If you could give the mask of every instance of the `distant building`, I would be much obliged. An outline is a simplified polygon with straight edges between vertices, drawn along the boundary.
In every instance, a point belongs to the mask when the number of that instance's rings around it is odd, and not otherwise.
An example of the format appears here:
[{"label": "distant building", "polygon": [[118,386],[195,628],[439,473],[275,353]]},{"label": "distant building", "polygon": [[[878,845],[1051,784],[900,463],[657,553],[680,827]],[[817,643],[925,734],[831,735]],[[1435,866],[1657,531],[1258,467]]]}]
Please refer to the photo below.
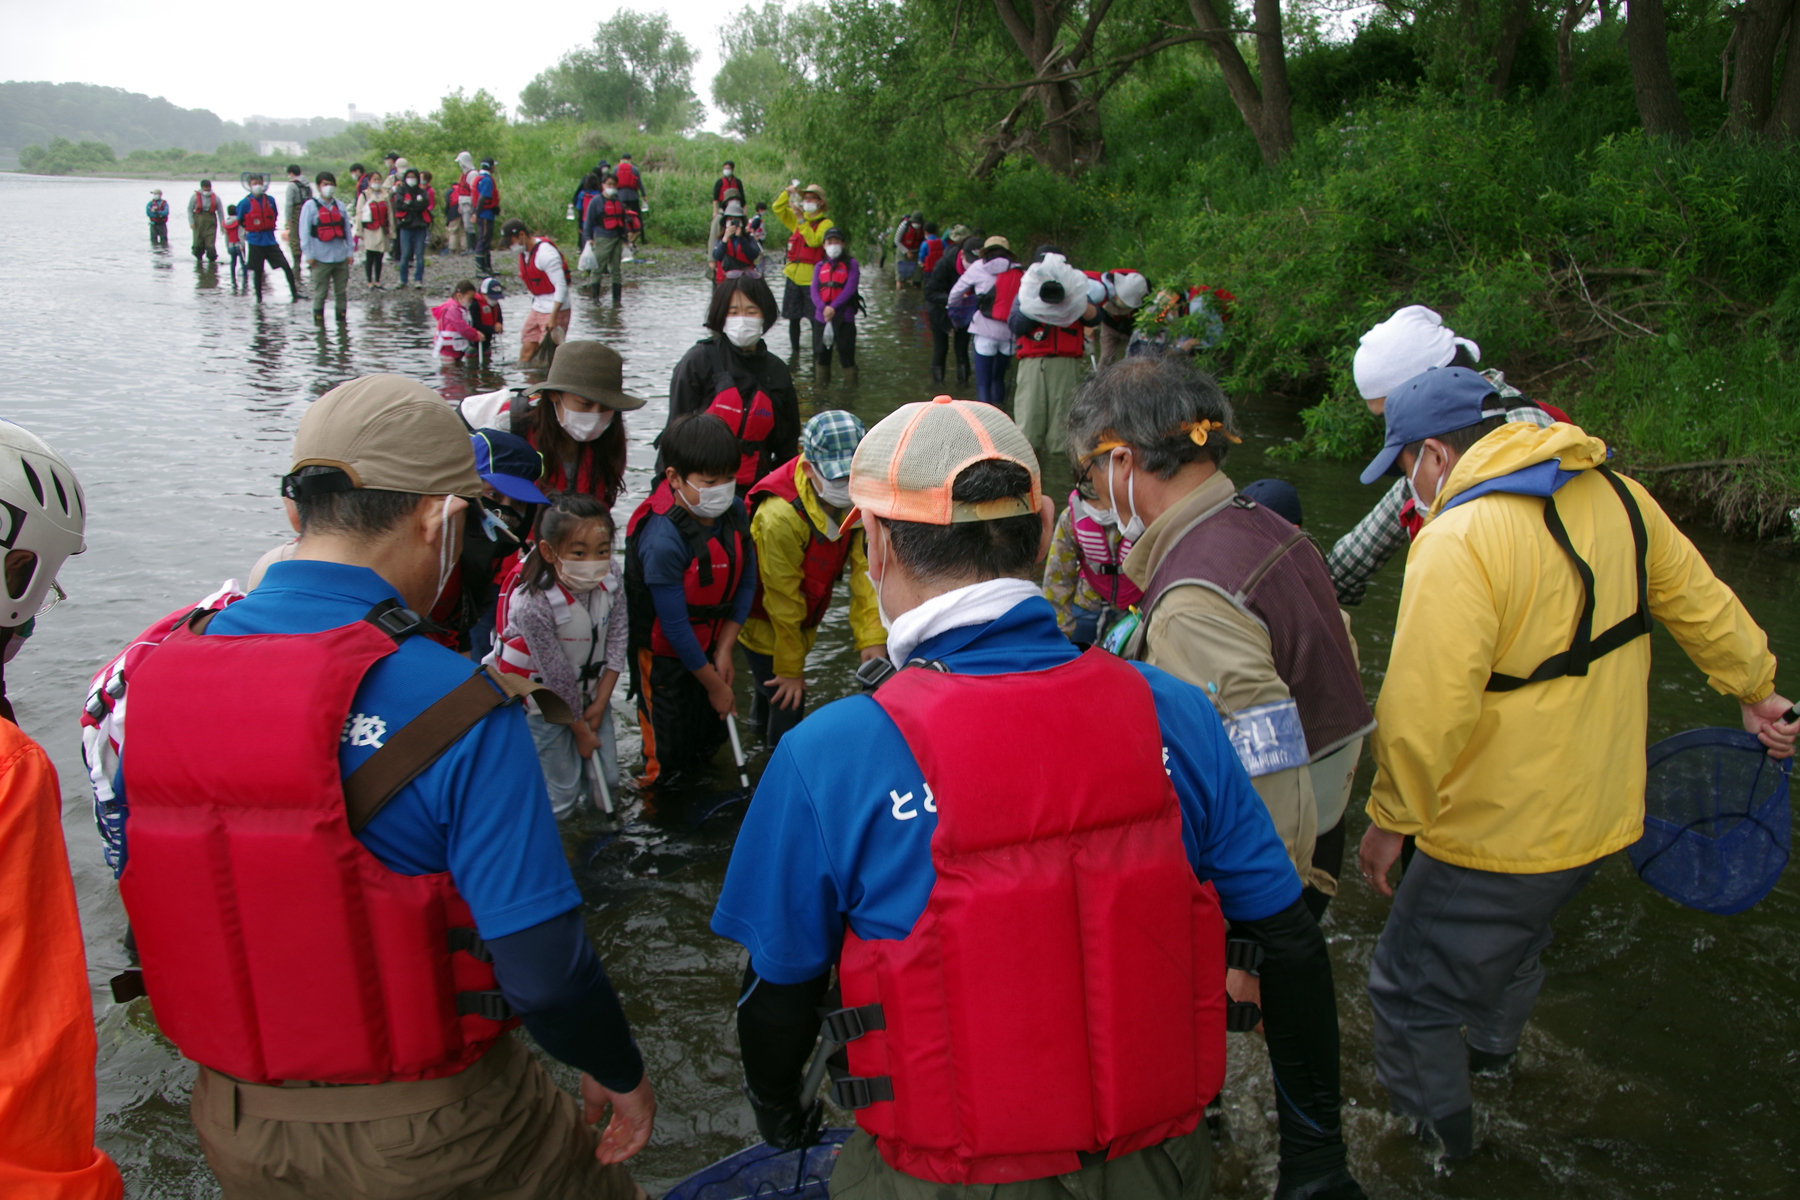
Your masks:
[{"label": "distant building", "polygon": [[378,125],[382,124],[384,119],[382,115],[360,110],[352,103],[347,106],[348,118],[351,125],[362,124]]},{"label": "distant building", "polygon": [[259,157],[265,157],[284,154],[297,157],[304,154],[305,148],[303,143],[291,140],[265,140],[257,141],[257,153]]}]

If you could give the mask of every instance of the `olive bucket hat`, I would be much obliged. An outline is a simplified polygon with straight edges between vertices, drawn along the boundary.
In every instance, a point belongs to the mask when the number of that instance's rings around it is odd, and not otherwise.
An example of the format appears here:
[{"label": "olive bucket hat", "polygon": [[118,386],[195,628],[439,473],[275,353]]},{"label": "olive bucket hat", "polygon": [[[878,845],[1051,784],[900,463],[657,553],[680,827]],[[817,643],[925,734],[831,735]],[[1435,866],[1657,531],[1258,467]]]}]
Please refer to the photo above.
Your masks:
[{"label": "olive bucket hat", "polygon": [[609,346],[594,340],[569,340],[557,349],[546,379],[536,390],[566,392],[616,410],[627,411],[641,408],[646,401],[623,392],[623,365],[621,356]]}]

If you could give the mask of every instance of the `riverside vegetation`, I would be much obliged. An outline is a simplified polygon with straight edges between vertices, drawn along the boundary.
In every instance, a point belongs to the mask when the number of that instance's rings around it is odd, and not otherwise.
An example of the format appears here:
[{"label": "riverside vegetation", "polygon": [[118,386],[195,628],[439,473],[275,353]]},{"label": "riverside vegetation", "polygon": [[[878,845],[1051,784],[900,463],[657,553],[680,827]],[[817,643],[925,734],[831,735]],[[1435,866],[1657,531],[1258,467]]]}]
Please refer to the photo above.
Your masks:
[{"label": "riverside vegetation", "polygon": [[[684,70],[647,71],[634,104],[609,25],[533,83],[529,116],[513,122],[486,92],[447,96],[436,112],[351,129],[308,146],[308,172],[395,149],[443,179],[459,149],[497,157],[507,212],[556,235],[574,182],[596,160],[630,150],[646,177],[652,242],[703,242],[718,163],[732,157],[754,203],[801,175],[830,189],[834,215],[860,242],[912,208],[1008,234],[1016,246],[1054,240],[1085,266],[1137,266],[1160,284],[1220,284],[1240,298],[1226,346],[1207,364],[1238,394],[1295,393],[1311,403],[1291,455],[1366,456],[1380,433],[1349,380],[1358,335],[1404,303],[1434,306],[1517,386],[1566,408],[1664,496],[1733,530],[1792,541],[1800,495],[1800,406],[1789,378],[1800,321],[1800,164],[1776,121],[1793,86],[1785,53],[1745,63],[1757,37],[1703,4],[1669,3],[1660,110],[1633,83],[1645,69],[1620,15],[1591,1],[1396,5],[1348,39],[1325,36],[1316,7],[1255,4],[1258,35],[1208,41],[1211,0],[1187,0],[1192,30],[1170,21],[1180,5],[1134,0],[1078,9],[1068,0],[829,0],[825,5],[752,9],[721,36],[726,59],[712,92],[737,137],[688,132],[696,115]],[[693,58],[664,28],[657,55]]]}]

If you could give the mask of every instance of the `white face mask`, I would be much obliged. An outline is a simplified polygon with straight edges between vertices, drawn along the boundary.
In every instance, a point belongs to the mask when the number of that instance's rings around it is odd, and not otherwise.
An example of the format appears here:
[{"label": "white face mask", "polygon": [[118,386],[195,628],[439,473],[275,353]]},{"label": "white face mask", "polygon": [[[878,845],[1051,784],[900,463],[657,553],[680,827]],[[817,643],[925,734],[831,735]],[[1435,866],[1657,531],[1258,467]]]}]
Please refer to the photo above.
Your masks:
[{"label": "white face mask", "polygon": [[334,197],[335,191],[335,185],[329,184],[320,185],[320,193],[323,198],[328,200]]},{"label": "white face mask", "polygon": [[697,499],[690,502],[678,490],[677,494],[684,504],[695,516],[707,519],[717,518],[730,508],[736,496],[736,486],[733,481],[708,487],[698,487],[683,480],[684,485],[696,492]]},{"label": "white face mask", "polygon": [[815,214],[820,211],[820,205],[814,201],[806,201],[802,203],[802,211],[809,215]]},{"label": "white face mask", "polygon": [[827,257],[833,260],[841,259],[843,252],[843,246],[839,243],[834,242],[828,244],[824,247]]},{"label": "white face mask", "polygon": [[1124,540],[1135,543],[1144,533],[1146,526],[1137,513],[1135,507],[1135,471],[1128,471],[1128,505],[1132,515],[1128,521],[1119,516],[1116,506],[1117,494],[1113,484],[1114,472],[1114,461],[1109,453],[1108,474],[1108,492],[1112,500],[1111,515]]},{"label": "white face mask", "polygon": [[1079,507],[1079,513],[1094,521],[1101,526],[1109,528],[1116,528],[1118,523],[1116,515],[1109,509],[1103,509],[1076,496],[1075,502]]},{"label": "white face mask", "polygon": [[617,189],[614,187],[607,187],[602,189],[602,193],[604,197],[609,198],[617,197]]},{"label": "white face mask", "polygon": [[556,412],[559,425],[577,442],[588,442],[597,439],[611,424],[614,414],[612,409],[604,409],[588,412],[575,412],[557,403]]},{"label": "white face mask", "polygon": [[725,178],[732,178],[734,174],[733,168],[727,167],[722,169],[722,176]]},{"label": "white face mask", "polygon": [[419,178],[408,176],[405,181],[406,186],[411,187],[417,187],[419,183]]},{"label": "white face mask", "polygon": [[436,588],[429,608],[434,608],[442,597],[444,589],[457,563],[457,556],[454,551],[449,509],[453,496],[445,495],[441,510],[440,529],[439,570]]},{"label": "white face mask", "polygon": [[260,196],[264,194],[265,190],[265,185],[259,183],[251,185],[250,190],[251,194],[255,196]]},{"label": "white face mask", "polygon": [[815,470],[810,473],[810,479],[819,498],[836,509],[846,509],[850,506],[849,476],[839,479],[826,479]]},{"label": "white face mask", "polygon": [[764,322],[760,316],[727,316],[724,322],[723,332],[733,345],[746,350],[755,346],[762,338],[764,331]]},{"label": "white face mask", "polygon": [[1416,477],[1424,457],[1424,449],[1422,448],[1408,477],[1408,481],[1421,517],[1434,505],[1438,494],[1441,490],[1445,472],[1440,473],[1433,490],[1433,497],[1428,500],[1423,496]]},{"label": "white face mask", "polygon": [[572,561],[562,560],[557,563],[556,570],[558,577],[569,590],[578,594],[585,594],[600,586],[610,573],[611,563],[610,559]]}]

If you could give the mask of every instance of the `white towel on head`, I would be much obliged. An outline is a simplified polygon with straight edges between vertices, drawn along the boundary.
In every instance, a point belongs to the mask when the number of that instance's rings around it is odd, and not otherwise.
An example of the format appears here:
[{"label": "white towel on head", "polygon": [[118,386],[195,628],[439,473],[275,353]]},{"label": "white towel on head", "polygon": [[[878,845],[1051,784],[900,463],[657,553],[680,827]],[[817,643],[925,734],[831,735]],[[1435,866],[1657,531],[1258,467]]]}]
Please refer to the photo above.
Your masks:
[{"label": "white towel on head", "polygon": [[[1025,271],[1016,301],[1027,316],[1036,321],[1053,326],[1071,326],[1084,315],[1088,302],[1088,278],[1084,273],[1072,267],[1061,254],[1049,254],[1041,261],[1030,265]],[[1050,282],[1061,284],[1064,299],[1056,302],[1045,301],[1040,294],[1042,286]]]},{"label": "white towel on head", "polygon": [[1480,348],[1475,342],[1458,336],[1444,324],[1440,313],[1421,305],[1412,305],[1401,309],[1363,335],[1354,359],[1353,374],[1360,394],[1366,401],[1384,397],[1408,380],[1428,370],[1449,365],[1455,356],[1456,345],[1467,347],[1472,360],[1480,362]]}]

